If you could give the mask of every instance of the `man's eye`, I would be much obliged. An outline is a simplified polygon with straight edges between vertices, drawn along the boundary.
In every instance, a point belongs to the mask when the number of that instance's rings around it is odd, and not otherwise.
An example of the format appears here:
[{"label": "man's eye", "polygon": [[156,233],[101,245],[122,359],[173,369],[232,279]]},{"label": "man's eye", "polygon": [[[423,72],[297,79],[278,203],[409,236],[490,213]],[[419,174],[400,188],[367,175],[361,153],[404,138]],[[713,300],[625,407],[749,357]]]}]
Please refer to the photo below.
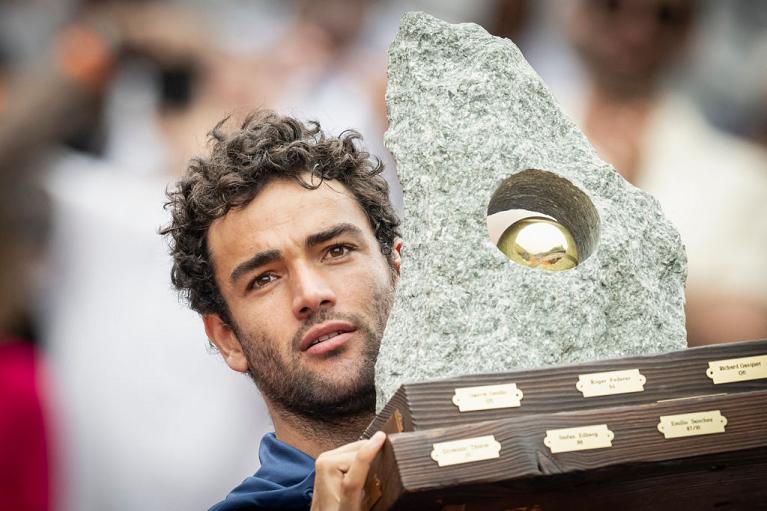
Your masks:
[{"label": "man's eye", "polygon": [[260,275],[259,275],[254,279],[251,282],[248,287],[250,289],[256,289],[261,288],[265,286],[275,280],[276,280],[277,276],[272,273],[265,273]]},{"label": "man's eye", "polygon": [[328,248],[326,252],[326,258],[333,259],[337,259],[345,256],[351,251],[351,247],[347,245],[340,244],[338,245],[334,245]]}]

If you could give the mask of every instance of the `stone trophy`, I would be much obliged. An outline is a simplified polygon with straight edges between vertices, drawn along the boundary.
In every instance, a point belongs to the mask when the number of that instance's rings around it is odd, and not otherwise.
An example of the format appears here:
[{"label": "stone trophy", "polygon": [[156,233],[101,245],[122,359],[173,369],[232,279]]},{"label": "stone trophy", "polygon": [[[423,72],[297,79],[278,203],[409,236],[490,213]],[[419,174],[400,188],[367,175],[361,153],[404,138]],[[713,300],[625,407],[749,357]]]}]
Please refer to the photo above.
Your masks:
[{"label": "stone trophy", "polygon": [[[680,237],[653,198],[630,185],[597,155],[511,41],[493,37],[474,24],[451,25],[419,12],[404,15],[399,33],[390,47],[387,145],[395,157],[405,196],[404,245],[401,279],[376,366],[379,414],[365,435],[381,429],[391,433],[370,471],[366,489],[367,509],[512,509],[523,510],[594,509],[594,505],[640,509],[648,488],[655,488],[656,509],[672,508],[684,494],[691,505],[737,510],[742,503],[711,475],[720,466],[747,492],[767,494],[760,481],[767,472],[767,341],[681,351],[686,346],[683,309],[686,260]],[[744,462],[730,467],[733,456]]]},{"label": "stone trophy", "polygon": [[[626,182],[614,169],[600,159],[511,41],[494,37],[475,24],[450,25],[424,14],[406,14],[390,50],[387,98],[389,122],[386,142],[395,159],[404,194],[403,236],[405,243],[399,288],[375,368],[380,408],[402,382],[482,372],[493,372],[669,351],[686,347],[683,304],[686,260],[680,236],[663,214],[656,200]],[[531,211],[538,217],[552,217],[569,231],[577,246],[579,265],[566,271],[534,271],[511,260],[495,246],[488,233],[487,217],[505,211]]]}]

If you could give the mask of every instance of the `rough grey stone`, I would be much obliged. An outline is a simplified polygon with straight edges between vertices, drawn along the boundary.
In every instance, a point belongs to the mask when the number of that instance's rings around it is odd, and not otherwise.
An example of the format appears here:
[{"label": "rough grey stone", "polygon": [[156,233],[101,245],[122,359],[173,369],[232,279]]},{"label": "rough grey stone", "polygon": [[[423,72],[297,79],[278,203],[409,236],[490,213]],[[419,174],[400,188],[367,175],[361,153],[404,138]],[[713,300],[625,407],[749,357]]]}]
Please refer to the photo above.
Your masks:
[{"label": "rough grey stone", "polygon": [[[681,349],[685,346],[683,291],[686,274],[686,258],[678,233],[662,213],[656,200],[628,183],[600,159],[511,41],[493,37],[475,24],[450,25],[420,12],[404,15],[400,30],[390,49],[388,99],[390,126],[385,140],[396,159],[405,197],[402,272],[394,307],[383,340],[376,371],[380,408],[401,383],[481,372],[494,372]],[[491,242],[486,225],[487,212],[515,208],[546,212],[573,231],[579,250],[589,256],[571,271],[555,272],[531,269],[512,263]]]}]

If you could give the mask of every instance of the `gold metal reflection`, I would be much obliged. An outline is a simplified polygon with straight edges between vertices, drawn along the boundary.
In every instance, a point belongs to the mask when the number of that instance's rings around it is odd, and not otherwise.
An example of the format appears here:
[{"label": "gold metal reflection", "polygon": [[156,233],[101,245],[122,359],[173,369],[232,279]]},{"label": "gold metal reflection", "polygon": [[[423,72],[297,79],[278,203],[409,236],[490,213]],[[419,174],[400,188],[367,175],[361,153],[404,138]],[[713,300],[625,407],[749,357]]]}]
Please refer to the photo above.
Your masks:
[{"label": "gold metal reflection", "polygon": [[552,271],[560,271],[574,268],[579,262],[576,244],[569,230],[555,220],[542,217],[528,217],[515,222],[504,231],[497,244],[498,248],[511,260],[524,266]]}]

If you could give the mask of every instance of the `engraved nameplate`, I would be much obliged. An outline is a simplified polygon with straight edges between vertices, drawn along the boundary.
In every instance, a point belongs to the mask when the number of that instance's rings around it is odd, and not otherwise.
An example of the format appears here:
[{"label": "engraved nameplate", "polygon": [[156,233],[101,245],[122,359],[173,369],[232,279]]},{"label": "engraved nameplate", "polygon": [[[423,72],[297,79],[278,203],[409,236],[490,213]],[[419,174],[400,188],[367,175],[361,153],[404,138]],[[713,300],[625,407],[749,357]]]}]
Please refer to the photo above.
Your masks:
[{"label": "engraved nameplate", "polygon": [[612,447],[612,441],[614,438],[614,433],[608,429],[607,425],[598,425],[561,429],[547,430],[544,444],[550,449],[553,454],[559,453]]},{"label": "engraved nameplate", "polygon": [[714,384],[718,384],[736,382],[767,378],[767,355],[754,356],[742,358],[728,359],[709,362],[709,367],[706,372],[707,376],[713,380]]},{"label": "engraved nameplate", "polygon": [[454,441],[435,443],[430,457],[437,462],[440,467],[480,461],[497,458],[500,456],[501,444],[495,440],[493,435],[465,439]]},{"label": "engraved nameplate", "polygon": [[586,398],[593,397],[638,392],[643,392],[646,381],[645,376],[640,373],[638,369],[596,373],[580,375],[576,387]]},{"label": "engraved nameplate", "polygon": [[516,407],[520,407],[523,396],[522,390],[518,389],[515,383],[503,384],[461,388],[456,388],[452,400],[453,403],[458,407],[460,412],[464,412],[505,408]]},{"label": "engraved nameplate", "polygon": [[727,422],[726,417],[722,416],[719,410],[708,411],[668,416],[661,416],[658,426],[658,430],[663,434],[666,439],[686,437],[720,433],[724,433]]}]

